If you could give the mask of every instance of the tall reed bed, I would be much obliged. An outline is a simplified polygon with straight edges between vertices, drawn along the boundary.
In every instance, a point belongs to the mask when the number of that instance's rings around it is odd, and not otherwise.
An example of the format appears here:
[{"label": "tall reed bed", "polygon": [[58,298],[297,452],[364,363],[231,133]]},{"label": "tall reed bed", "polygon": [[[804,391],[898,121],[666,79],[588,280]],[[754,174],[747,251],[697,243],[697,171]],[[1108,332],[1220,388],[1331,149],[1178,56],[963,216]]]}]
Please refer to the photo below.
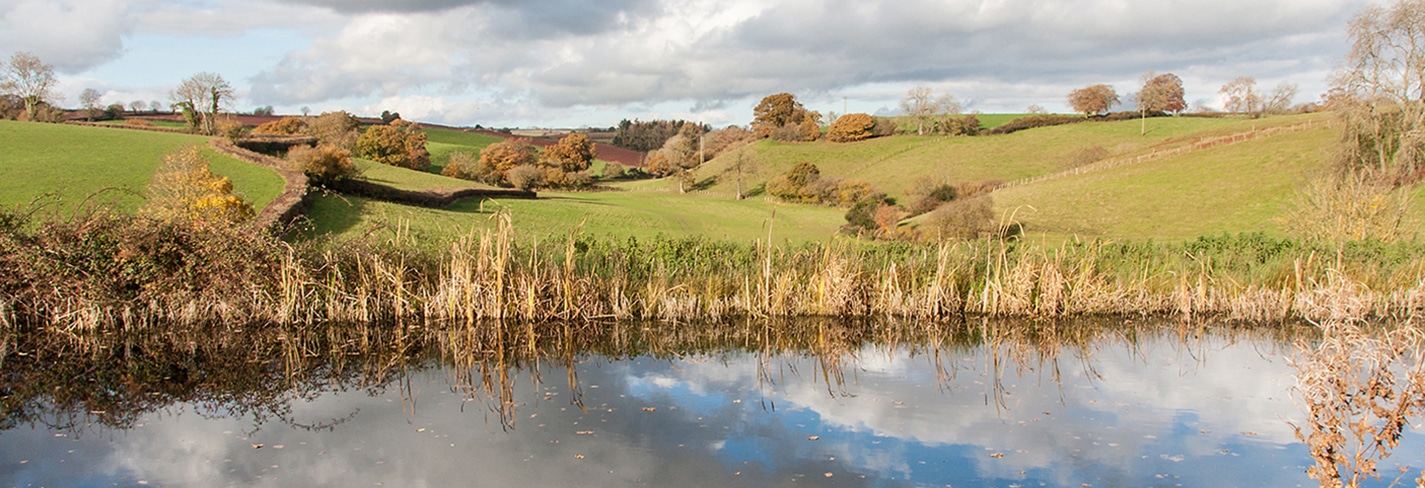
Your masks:
[{"label": "tall reed bed", "polygon": [[879,317],[936,320],[969,315],[1048,317],[1094,314],[1216,315],[1246,320],[1318,319],[1343,314],[1410,320],[1425,311],[1425,247],[1417,244],[1352,243],[1332,246],[1253,235],[1198,239],[1188,243],[1114,242],[1073,243],[1050,248],[1013,241],[983,240],[927,245],[865,242],[845,239],[799,245],[777,245],[770,240],[737,244],[696,238],[640,240],[591,239],[575,230],[564,238],[539,240],[520,236],[506,214],[492,230],[471,233],[435,252],[397,228],[385,240],[285,243],[255,231],[174,225],[133,217],[97,214],[64,222],[31,222],[10,214],[0,224],[0,310],[8,327],[47,325],[70,328],[139,327],[154,323],[230,324],[389,323],[407,327],[427,321],[460,321],[470,324],[564,322],[593,324],[635,319],[684,322],[777,317]]}]

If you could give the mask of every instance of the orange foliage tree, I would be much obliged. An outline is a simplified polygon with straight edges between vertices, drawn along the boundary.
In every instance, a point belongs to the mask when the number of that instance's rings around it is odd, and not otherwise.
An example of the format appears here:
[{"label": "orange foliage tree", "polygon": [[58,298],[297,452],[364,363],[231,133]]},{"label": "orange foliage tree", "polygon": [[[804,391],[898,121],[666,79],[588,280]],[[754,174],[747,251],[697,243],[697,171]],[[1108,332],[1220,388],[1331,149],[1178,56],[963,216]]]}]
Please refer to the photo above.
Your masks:
[{"label": "orange foliage tree", "polygon": [[357,138],[356,145],[359,156],[384,164],[418,170],[426,170],[430,165],[429,154],[426,148],[426,134],[415,124],[397,119],[388,126],[371,126]]},{"label": "orange foliage tree", "polygon": [[1091,115],[1104,113],[1120,103],[1119,96],[1111,86],[1104,84],[1097,84],[1071,91],[1068,95],[1069,104],[1076,112]]},{"label": "orange foliage tree", "polygon": [[294,117],[284,117],[279,119],[264,123],[253,129],[252,134],[285,135],[293,135],[302,134],[306,129],[306,124],[302,118]]}]

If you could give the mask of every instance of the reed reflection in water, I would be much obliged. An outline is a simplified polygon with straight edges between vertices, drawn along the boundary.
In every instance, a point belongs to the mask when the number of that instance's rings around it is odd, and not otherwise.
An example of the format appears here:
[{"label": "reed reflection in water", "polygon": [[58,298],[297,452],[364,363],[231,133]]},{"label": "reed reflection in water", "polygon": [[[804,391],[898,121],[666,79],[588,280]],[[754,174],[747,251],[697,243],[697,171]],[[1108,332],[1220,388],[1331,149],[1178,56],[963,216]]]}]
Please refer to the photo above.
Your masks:
[{"label": "reed reflection in water", "polygon": [[[600,325],[459,325],[428,327],[321,326],[211,332],[179,329],[135,337],[86,336],[50,331],[1,338],[4,416],[0,444],[0,485],[149,481],[160,485],[343,484],[634,485],[761,486],[816,480],[818,484],[881,485],[1264,485],[1304,484],[1320,441],[1296,442],[1293,425],[1311,439],[1310,423],[1322,417],[1291,400],[1293,389],[1312,406],[1308,378],[1330,375],[1311,366],[1315,347],[1331,343],[1312,327],[1277,325],[1242,327],[1142,320],[928,323],[809,320],[712,324],[623,323]],[[1414,464],[1422,450],[1418,436],[1406,435],[1394,449],[1401,464]],[[1394,398],[1419,397],[1419,390],[1403,390]],[[1415,366],[1417,354],[1399,358]]]}]

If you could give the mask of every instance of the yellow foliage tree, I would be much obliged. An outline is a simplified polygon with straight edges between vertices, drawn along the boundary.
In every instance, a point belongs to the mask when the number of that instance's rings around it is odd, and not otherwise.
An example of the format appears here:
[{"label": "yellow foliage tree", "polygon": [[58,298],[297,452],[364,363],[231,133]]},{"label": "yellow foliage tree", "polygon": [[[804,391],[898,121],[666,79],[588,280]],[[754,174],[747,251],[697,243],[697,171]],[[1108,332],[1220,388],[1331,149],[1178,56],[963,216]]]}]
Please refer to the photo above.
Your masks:
[{"label": "yellow foliage tree", "polygon": [[232,193],[233,185],[228,178],[215,175],[209,170],[209,164],[196,147],[189,146],[164,157],[162,165],[148,187],[149,201],[142,213],[159,219],[173,221],[187,221],[197,224],[237,224],[250,219],[255,215],[251,204]]},{"label": "yellow foliage tree", "polygon": [[425,171],[430,165],[429,154],[426,148],[426,134],[417,125],[398,119],[385,126],[372,126],[360,135],[356,142],[357,153],[361,156],[383,164]]}]

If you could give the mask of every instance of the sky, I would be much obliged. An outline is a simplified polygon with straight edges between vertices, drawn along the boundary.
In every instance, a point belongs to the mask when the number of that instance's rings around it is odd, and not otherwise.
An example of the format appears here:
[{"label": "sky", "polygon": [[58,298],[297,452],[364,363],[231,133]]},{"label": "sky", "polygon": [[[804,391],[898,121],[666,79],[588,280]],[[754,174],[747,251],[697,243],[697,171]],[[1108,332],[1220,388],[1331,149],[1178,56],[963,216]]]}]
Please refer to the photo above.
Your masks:
[{"label": "sky", "polygon": [[1138,89],[1143,72],[1172,72],[1183,79],[1190,108],[1223,108],[1219,87],[1238,76],[1255,77],[1262,92],[1288,81],[1299,86],[1298,103],[1317,101],[1347,50],[1346,24],[1368,1],[1347,0],[553,0],[0,0],[0,57],[24,50],[40,57],[60,74],[63,106],[75,107],[84,88],[98,89],[105,103],[157,100],[167,103],[169,89],[199,71],[220,74],[238,90],[232,110],[247,112],[266,105],[286,114],[343,110],[369,116],[391,109],[409,120],[461,126],[512,127],[610,127],[625,119],[688,119],[719,126],[750,123],[754,105],[765,95],[789,91],[811,111],[891,115],[909,89],[921,85],[955,97],[967,111],[989,113],[1024,112],[1032,103],[1053,112],[1070,112],[1065,95],[1075,88],[1106,82],[1124,96]]}]

